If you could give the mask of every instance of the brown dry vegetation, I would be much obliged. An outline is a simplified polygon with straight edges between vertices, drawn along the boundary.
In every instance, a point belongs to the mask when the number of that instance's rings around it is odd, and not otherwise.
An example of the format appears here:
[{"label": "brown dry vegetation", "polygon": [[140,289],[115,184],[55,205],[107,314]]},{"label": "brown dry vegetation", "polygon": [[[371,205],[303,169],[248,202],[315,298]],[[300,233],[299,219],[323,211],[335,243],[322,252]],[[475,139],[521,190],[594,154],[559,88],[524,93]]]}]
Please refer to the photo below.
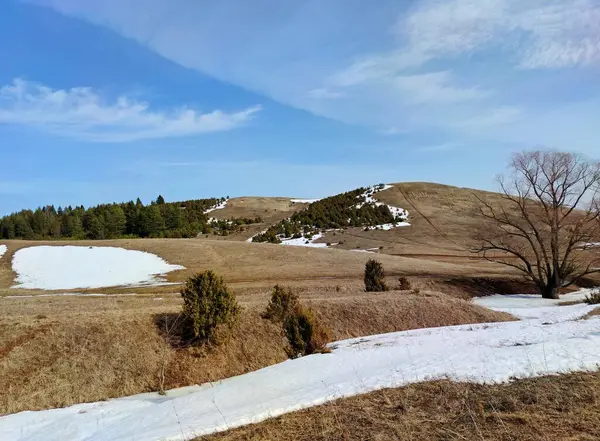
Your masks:
[{"label": "brown dry vegetation", "polygon": [[504,440],[508,441],[571,440],[598,440],[600,435],[600,373],[581,373],[516,381],[505,385],[482,385],[441,381],[411,385],[403,388],[389,389],[341,400],[246,427],[202,438],[202,440],[239,441],[267,440],[272,441],[315,441],[412,440],[416,441],[451,440]]},{"label": "brown dry vegetation", "polygon": [[[239,300],[244,309],[239,326],[227,343],[211,348],[180,348],[171,346],[173,339],[165,336],[164,328],[156,325],[166,317],[175,317],[181,306],[180,298],[175,295],[124,297],[58,297],[1,299],[0,328],[0,414],[64,406],[81,402],[94,401],[138,393],[207,382],[248,372],[286,359],[286,341],[280,328],[259,316],[268,303],[269,293],[264,291],[260,294],[240,295]],[[347,290],[328,290],[300,295],[301,299],[311,305],[332,331],[334,340],[392,331],[435,326],[509,320],[510,316],[480,308],[465,301],[434,293],[412,294],[408,292],[390,292],[379,295]]]},{"label": "brown dry vegetation", "polygon": [[[217,219],[224,220],[235,218],[255,218],[259,216],[263,219],[262,223],[248,225],[244,227],[244,231],[240,233],[222,237],[211,235],[208,237],[212,239],[235,240],[239,241],[246,240],[276,223],[291,216],[292,214],[305,208],[307,204],[292,203],[290,198],[272,197],[240,197],[229,199],[225,208],[208,213],[209,215]],[[201,239],[206,236],[200,235]]]},{"label": "brown dry vegetation", "polygon": [[478,214],[478,202],[476,195],[493,204],[501,204],[501,194],[431,183],[417,183],[398,183],[389,189],[376,194],[376,198],[384,203],[407,209],[410,214],[411,227],[404,227],[386,231],[363,231],[359,229],[351,229],[343,233],[336,233],[335,240],[327,235],[323,240],[333,242],[345,241],[340,247],[347,249],[361,248],[365,249],[383,246],[381,252],[386,254],[415,255],[415,257],[433,259],[445,261],[471,263],[481,259],[468,253],[468,247],[473,245],[473,233],[480,228],[484,220]]},{"label": "brown dry vegetation", "polygon": [[[228,283],[238,286],[266,286],[297,281],[312,283],[322,281],[331,284],[332,279],[357,281],[362,279],[365,263],[371,255],[341,250],[321,249],[227,241],[188,239],[124,239],[96,241],[4,241],[9,250],[0,261],[0,295],[13,295],[35,293],[27,290],[9,290],[15,275],[12,271],[11,264],[12,255],[20,248],[33,246],[50,245],[112,246],[154,253],[171,263],[185,266],[186,270],[170,272],[167,278],[169,282],[182,282],[197,272],[211,269],[222,275]],[[384,264],[387,276],[406,275],[427,277],[474,276],[505,276],[510,273],[503,266],[485,262],[474,262],[470,265],[441,262],[394,256],[381,255],[377,258]],[[135,288],[134,292],[172,292],[174,287]],[[107,292],[106,288],[92,291]],[[111,289],[110,293],[124,291]]]}]

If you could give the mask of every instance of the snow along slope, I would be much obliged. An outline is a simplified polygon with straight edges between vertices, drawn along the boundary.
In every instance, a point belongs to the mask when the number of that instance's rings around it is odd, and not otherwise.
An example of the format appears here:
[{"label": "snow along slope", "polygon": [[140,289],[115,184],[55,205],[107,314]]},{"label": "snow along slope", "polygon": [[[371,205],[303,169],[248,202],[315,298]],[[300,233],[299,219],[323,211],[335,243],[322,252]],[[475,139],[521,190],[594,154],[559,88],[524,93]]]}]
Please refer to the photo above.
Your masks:
[{"label": "snow along slope", "polygon": [[304,237],[298,238],[286,239],[282,239],[281,244],[284,245],[297,246],[301,246],[319,248],[327,248],[327,243],[315,243],[313,242],[323,237],[323,234],[319,233],[312,236],[312,238],[310,239]]},{"label": "snow along slope", "polygon": [[[569,306],[540,306],[556,310],[550,318],[501,323],[466,325],[424,329],[358,338],[330,344],[333,353],[309,356],[288,361],[254,372],[214,383],[173,390],[164,395],[145,394],[102,402],[76,405],[68,408],[36,412],[24,412],[0,418],[0,439],[7,441],[76,440],[96,441],[141,440],[182,440],[259,421],[343,397],[355,395],[387,387],[396,387],[412,383],[441,378],[478,382],[505,382],[514,377],[525,377],[579,370],[596,369],[600,360],[600,317],[583,320],[576,320],[592,310],[594,306],[580,304]],[[522,309],[539,309],[530,299],[524,299]],[[518,299],[507,298],[510,308],[520,304]],[[494,299],[496,308],[501,309],[502,300]],[[562,301],[570,300],[567,294]]]},{"label": "snow along slope", "polygon": [[311,204],[320,200],[321,199],[291,199],[291,202],[294,203],[307,204]]},{"label": "snow along slope", "polygon": [[7,250],[7,246],[5,245],[0,245],[0,258],[2,258],[4,254],[5,254]]},{"label": "snow along slope", "polygon": [[204,214],[207,214],[216,210],[224,209],[226,207],[228,200],[225,200],[204,211]]},{"label": "snow along slope", "polygon": [[14,255],[12,265],[17,275],[15,288],[54,290],[86,288],[99,288],[117,286],[148,286],[166,283],[158,276],[173,271],[185,268],[178,265],[171,265],[156,255],[144,252],[112,247],[50,246],[39,246],[20,249]]}]

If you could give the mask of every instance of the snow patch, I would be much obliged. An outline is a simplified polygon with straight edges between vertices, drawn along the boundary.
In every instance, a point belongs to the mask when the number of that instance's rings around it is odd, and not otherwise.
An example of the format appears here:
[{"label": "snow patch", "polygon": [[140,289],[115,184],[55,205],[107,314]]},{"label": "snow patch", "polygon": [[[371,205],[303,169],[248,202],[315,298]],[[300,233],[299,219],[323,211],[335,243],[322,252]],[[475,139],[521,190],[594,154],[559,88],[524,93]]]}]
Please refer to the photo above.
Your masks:
[{"label": "snow patch", "polygon": [[140,251],[111,247],[53,246],[38,246],[18,250],[13,257],[13,269],[17,274],[16,284],[13,288],[52,290],[87,288],[99,288],[119,286],[153,286],[167,283],[160,276],[172,271],[186,269],[182,266],[169,264],[156,255]]},{"label": "snow patch", "polygon": [[7,250],[7,246],[5,245],[0,245],[0,258],[2,258],[4,254],[5,254]]},{"label": "snow patch", "polygon": [[218,203],[212,207],[204,211],[204,214],[207,214],[213,211],[223,209],[226,207],[228,200],[224,200],[224,201]]},{"label": "snow patch", "polygon": [[291,202],[294,203],[307,204],[311,204],[320,200],[321,199],[291,199]]},{"label": "snow patch", "polygon": [[600,242],[591,242],[589,243],[585,243],[581,244],[580,248],[586,250],[586,249],[595,248],[600,248]]},{"label": "snow patch", "polygon": [[327,248],[327,243],[313,243],[317,240],[323,237],[323,234],[319,233],[312,236],[312,238],[310,239],[303,237],[299,238],[285,239],[281,242],[282,245],[299,246],[318,248]]},{"label": "snow patch", "polygon": [[[379,185],[368,187],[364,193],[360,196],[364,197],[365,201],[360,203],[356,205],[356,208],[360,208],[366,204],[373,204],[376,206],[387,206],[394,218],[399,218],[402,220],[396,223],[397,226],[410,226],[409,222],[405,222],[408,218],[409,212],[405,209],[389,205],[378,201],[374,196],[375,194],[393,187],[392,185],[386,184],[379,184]],[[388,226],[395,224],[384,224]],[[395,227],[392,226],[391,228],[387,228],[388,230]],[[370,227],[375,229],[377,227]]]},{"label": "snow patch", "polygon": [[377,230],[388,231],[395,228],[410,226],[411,224],[407,222],[399,222],[395,223],[390,223],[367,227],[368,230]]},{"label": "snow patch", "polygon": [[555,308],[558,312],[551,321],[530,318],[523,321],[454,326],[414,330],[345,340],[329,345],[333,352],[291,360],[253,372],[214,383],[177,389],[163,395],[147,394],[38,412],[24,412],[0,418],[0,439],[26,441],[81,439],[91,441],[144,439],[149,440],[185,440],[211,433],[253,423],[337,399],[384,388],[443,378],[481,383],[488,382],[506,382],[512,379],[585,370],[595,370],[600,362],[600,317],[576,321],[594,308],[590,305],[555,306],[524,297],[504,296],[493,300],[496,310]]}]

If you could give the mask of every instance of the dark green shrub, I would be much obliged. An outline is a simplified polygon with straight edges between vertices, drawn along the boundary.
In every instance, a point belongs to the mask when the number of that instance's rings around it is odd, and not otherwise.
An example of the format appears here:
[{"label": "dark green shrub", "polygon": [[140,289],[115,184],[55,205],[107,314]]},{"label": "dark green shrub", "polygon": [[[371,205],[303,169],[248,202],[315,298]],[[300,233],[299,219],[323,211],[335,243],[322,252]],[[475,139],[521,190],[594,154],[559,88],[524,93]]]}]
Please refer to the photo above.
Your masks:
[{"label": "dark green shrub", "polygon": [[399,280],[399,284],[398,289],[402,291],[407,291],[412,289],[410,281],[405,277],[403,276],[398,279]]},{"label": "dark green shrub", "polygon": [[364,279],[365,288],[367,292],[380,292],[388,290],[387,286],[385,282],[385,277],[384,270],[382,265],[378,260],[370,259],[366,264],[365,268]]},{"label": "dark green shrub", "polygon": [[286,317],[293,311],[298,304],[298,296],[289,288],[283,287],[276,285],[273,289],[270,301],[266,309],[262,314],[262,318],[277,322],[284,322]]},{"label": "dark green shrub", "polygon": [[594,304],[592,305],[600,304],[600,289],[595,289],[597,290],[592,290],[589,295],[585,297],[585,302],[588,304]]},{"label": "dark green shrub", "polygon": [[188,279],[185,286],[181,291],[184,302],[182,312],[185,319],[185,326],[191,340],[195,342],[214,340],[216,329],[222,325],[227,326],[231,329],[238,319],[240,314],[240,308],[233,294],[229,292],[222,278],[211,271],[207,271],[198,274]]},{"label": "dark green shrub", "polygon": [[321,324],[316,317],[313,311],[297,303],[292,312],[287,315],[284,324],[284,330],[289,344],[288,355],[293,358],[316,353],[325,353],[329,351],[326,345],[331,339],[330,331]]}]

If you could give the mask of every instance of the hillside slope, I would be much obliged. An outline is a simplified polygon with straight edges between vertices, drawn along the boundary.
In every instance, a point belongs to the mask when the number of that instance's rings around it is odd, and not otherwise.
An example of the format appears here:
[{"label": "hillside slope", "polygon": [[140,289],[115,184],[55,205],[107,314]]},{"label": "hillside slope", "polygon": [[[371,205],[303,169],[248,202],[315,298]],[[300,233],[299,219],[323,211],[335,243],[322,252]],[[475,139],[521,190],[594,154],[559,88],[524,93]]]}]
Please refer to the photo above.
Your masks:
[{"label": "hillside slope", "polygon": [[[347,231],[341,235],[343,243],[339,245],[340,248],[349,249],[359,248],[364,249],[383,247],[382,253],[407,255],[416,254],[422,257],[431,254],[439,258],[446,255],[453,258],[457,255],[477,258],[469,253],[468,248],[476,243],[474,238],[476,231],[486,223],[478,213],[478,197],[499,205],[502,201],[501,195],[497,193],[432,183],[417,183],[393,183],[390,188],[377,194],[378,200],[387,204],[405,208],[410,213],[409,220],[411,226],[407,228],[398,228],[387,231],[364,231],[357,229]],[[324,239],[331,241],[331,236]]]},{"label": "hillside slope", "polygon": [[[220,220],[227,220],[235,218],[251,218],[249,219],[261,218],[263,222],[245,225],[241,231],[225,236],[217,236],[213,234],[208,235],[210,239],[237,240],[246,240],[275,224],[306,208],[309,204],[293,202],[293,199],[281,197],[237,197],[229,199],[223,208],[210,212],[209,215],[215,219]],[[199,235],[199,237],[206,237],[206,235]]]}]

